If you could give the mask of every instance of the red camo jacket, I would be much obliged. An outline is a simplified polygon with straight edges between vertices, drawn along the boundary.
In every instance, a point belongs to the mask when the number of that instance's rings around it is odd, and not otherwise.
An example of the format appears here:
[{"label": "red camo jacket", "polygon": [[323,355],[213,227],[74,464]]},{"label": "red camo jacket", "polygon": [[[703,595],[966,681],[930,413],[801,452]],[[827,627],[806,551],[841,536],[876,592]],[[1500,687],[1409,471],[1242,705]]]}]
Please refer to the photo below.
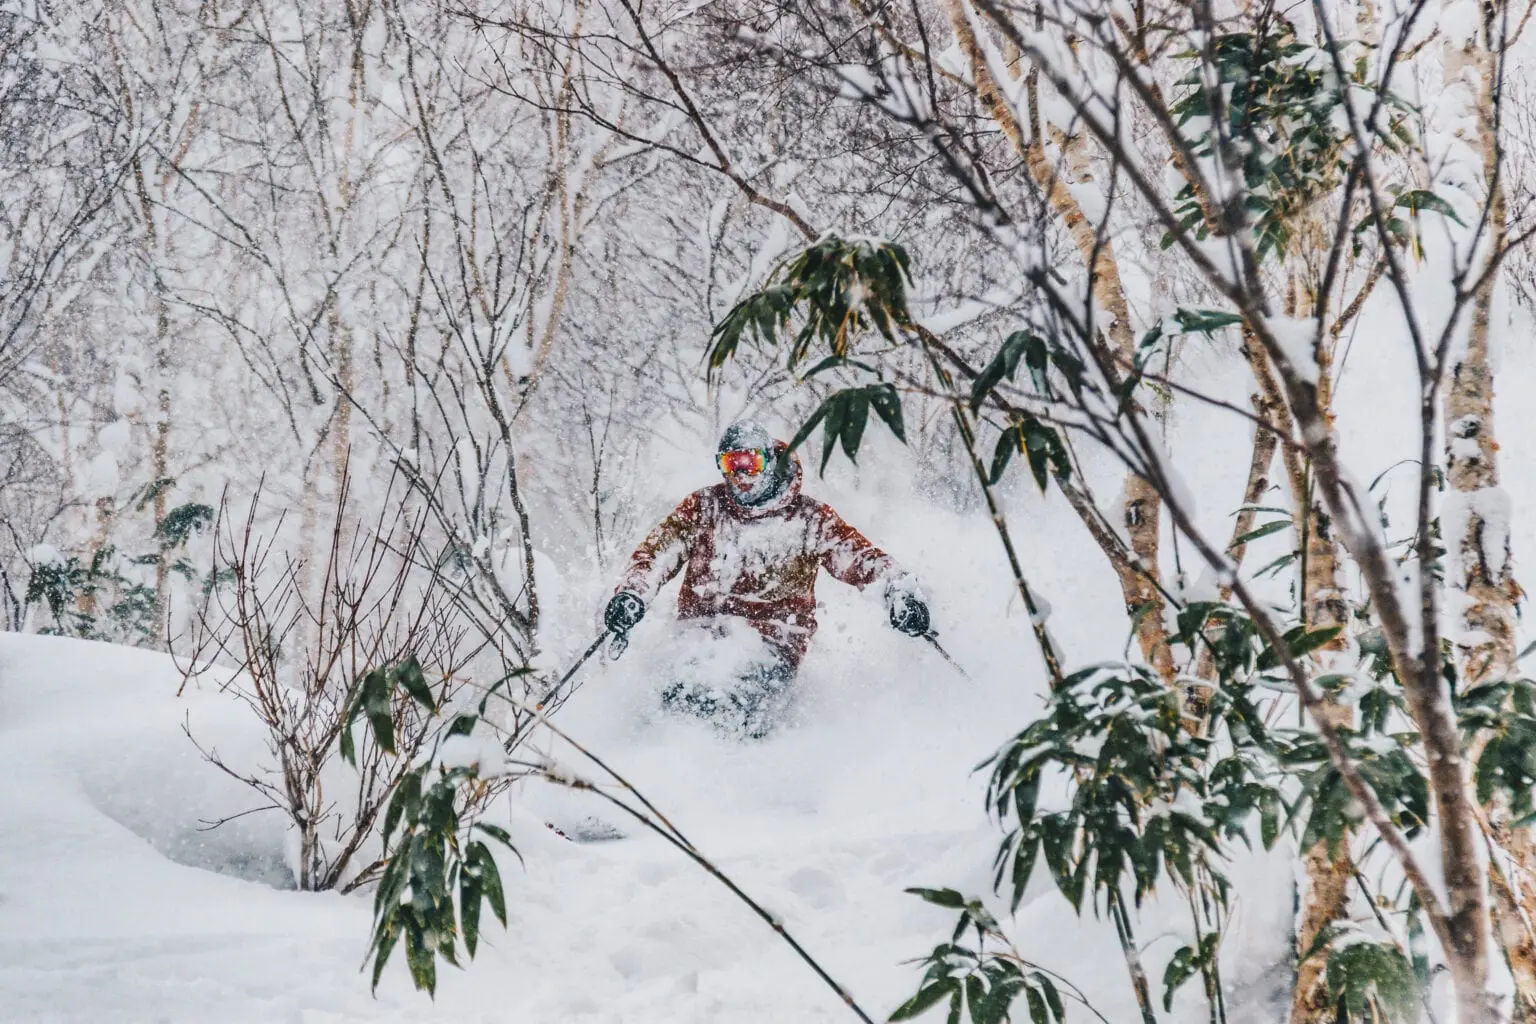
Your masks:
[{"label": "red camo jacket", "polygon": [[745,619],[796,669],[816,629],[815,586],[819,569],[825,568],[835,579],[862,589],[878,581],[888,585],[909,579],[896,562],[825,504],[801,494],[802,471],[797,456],[793,456],[793,475],[783,494],[763,507],[745,507],[734,501],[725,482],[693,492],[647,536],[634,553],[615,592],[629,591],[649,604],[664,584],[684,570],[678,605],[679,618],[688,619],[727,615]]}]

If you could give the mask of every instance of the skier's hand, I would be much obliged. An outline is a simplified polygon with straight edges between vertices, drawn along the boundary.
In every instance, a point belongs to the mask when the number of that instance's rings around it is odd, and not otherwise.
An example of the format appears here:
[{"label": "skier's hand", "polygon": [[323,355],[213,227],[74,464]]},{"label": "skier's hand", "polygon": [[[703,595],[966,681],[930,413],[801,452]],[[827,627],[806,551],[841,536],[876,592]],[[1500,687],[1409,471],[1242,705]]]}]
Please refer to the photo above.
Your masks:
[{"label": "skier's hand", "polygon": [[626,635],[645,615],[645,604],[637,595],[626,591],[615,594],[606,607],[604,620],[606,628],[610,631],[621,636]]},{"label": "skier's hand", "polygon": [[912,594],[901,594],[893,597],[889,610],[891,626],[901,632],[916,637],[923,636],[929,632],[931,623],[928,607],[920,598]]}]

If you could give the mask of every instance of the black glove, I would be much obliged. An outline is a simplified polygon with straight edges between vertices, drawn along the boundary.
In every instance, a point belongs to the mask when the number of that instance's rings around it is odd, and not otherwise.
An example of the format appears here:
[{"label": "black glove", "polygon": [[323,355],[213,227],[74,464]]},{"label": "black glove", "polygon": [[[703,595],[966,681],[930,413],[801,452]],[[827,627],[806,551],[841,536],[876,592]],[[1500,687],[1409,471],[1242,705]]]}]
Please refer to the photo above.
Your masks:
[{"label": "black glove", "polygon": [[911,594],[902,594],[895,598],[890,607],[890,621],[893,628],[914,637],[923,636],[930,631],[930,615],[926,604],[919,598]]},{"label": "black glove", "polygon": [[604,620],[606,628],[610,631],[621,636],[627,634],[645,615],[645,603],[631,592],[619,592],[611,599],[606,608]]}]

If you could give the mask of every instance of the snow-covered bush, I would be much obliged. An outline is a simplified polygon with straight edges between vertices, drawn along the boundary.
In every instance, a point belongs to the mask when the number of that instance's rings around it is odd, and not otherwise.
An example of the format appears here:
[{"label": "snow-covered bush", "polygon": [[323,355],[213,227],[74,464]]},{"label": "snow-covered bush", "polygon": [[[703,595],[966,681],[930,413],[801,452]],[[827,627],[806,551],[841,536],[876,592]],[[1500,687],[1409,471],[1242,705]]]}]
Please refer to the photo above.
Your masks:
[{"label": "snow-covered bush", "polygon": [[[226,503],[216,517],[212,575],[228,582],[208,590],[191,631],[174,649],[189,685],[207,677],[250,708],[266,730],[270,763],[232,766],[214,749],[202,750],[210,763],[244,783],[291,822],[290,866],[300,890],[349,889],[376,880],[383,865],[378,819],[400,783],[447,728],[440,714],[471,692],[470,668],[507,678],[509,667],[483,655],[487,641],[467,631],[449,596],[451,570],[427,543],[426,517],[398,500],[371,520],[357,519],[345,481],[332,510],[330,535],[318,565],[281,551],[260,524],[262,496],[259,492],[240,515]],[[354,739],[350,723],[361,714],[372,728]],[[340,778],[339,758],[355,763],[355,778]]]}]

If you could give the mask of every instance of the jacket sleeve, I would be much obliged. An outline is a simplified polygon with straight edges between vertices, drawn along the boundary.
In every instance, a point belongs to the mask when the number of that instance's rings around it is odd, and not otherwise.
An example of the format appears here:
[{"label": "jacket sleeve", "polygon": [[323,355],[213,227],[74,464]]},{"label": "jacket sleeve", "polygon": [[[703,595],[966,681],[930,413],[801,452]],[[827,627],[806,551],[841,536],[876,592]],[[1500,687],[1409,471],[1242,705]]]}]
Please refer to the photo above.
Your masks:
[{"label": "jacket sleeve", "polygon": [[696,493],[690,495],[653,529],[632,554],[615,592],[631,592],[649,604],[663,585],[677,575],[687,560],[693,539],[701,520],[700,496]]},{"label": "jacket sleeve", "polygon": [[820,563],[834,578],[863,590],[873,583],[884,583],[887,599],[893,590],[916,592],[916,582],[890,556],[844,520],[829,506],[821,505],[818,511]]}]

